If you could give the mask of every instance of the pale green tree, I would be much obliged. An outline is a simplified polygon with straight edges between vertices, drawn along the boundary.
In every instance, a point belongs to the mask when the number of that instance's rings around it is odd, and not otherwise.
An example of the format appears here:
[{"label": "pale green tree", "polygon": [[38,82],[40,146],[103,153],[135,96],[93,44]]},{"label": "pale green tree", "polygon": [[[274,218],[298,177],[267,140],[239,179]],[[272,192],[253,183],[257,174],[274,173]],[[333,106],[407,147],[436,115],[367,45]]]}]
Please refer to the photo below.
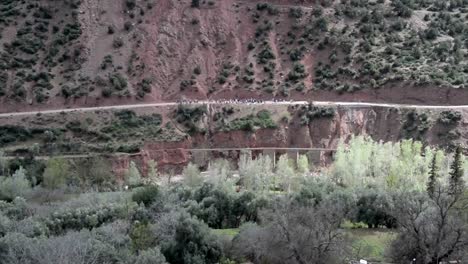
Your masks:
[{"label": "pale green tree", "polygon": [[298,179],[293,167],[291,166],[290,161],[287,155],[285,154],[280,156],[278,161],[276,165],[276,174],[278,177],[281,188],[289,193],[290,193],[293,188],[296,184],[296,182]]},{"label": "pale green tree", "polygon": [[152,183],[156,182],[158,177],[157,164],[154,160],[153,161],[152,159],[148,161],[147,168],[148,168],[147,173],[147,183]]},{"label": "pale green tree", "polygon": [[263,194],[267,193],[271,189],[273,182],[273,164],[271,158],[268,156],[259,155],[256,159],[252,159],[251,155],[245,154],[241,156],[239,162],[239,175],[241,179],[243,186],[248,190],[254,191]]},{"label": "pale green tree", "polygon": [[46,167],[43,176],[43,187],[50,189],[56,189],[62,187],[66,184],[67,179],[70,174],[70,165],[65,159],[61,158],[52,158],[47,161]]},{"label": "pale green tree", "polygon": [[304,175],[308,173],[309,173],[310,169],[309,161],[307,155],[300,155],[297,162],[297,169],[298,173]]},{"label": "pale green tree", "polygon": [[7,168],[8,160],[6,159],[3,151],[0,151],[0,176],[6,176],[7,170]]},{"label": "pale green tree", "polygon": [[26,172],[22,166],[10,177],[0,177],[0,199],[4,199],[12,201],[17,197],[24,197],[32,190],[31,186],[26,176]]},{"label": "pale green tree", "polygon": [[184,181],[187,185],[191,187],[195,187],[199,185],[203,182],[203,180],[201,176],[199,168],[195,165],[191,163],[189,163],[185,168],[183,171]]},{"label": "pale green tree", "polygon": [[132,186],[137,186],[141,184],[142,182],[141,174],[140,173],[134,161],[130,161],[129,167],[128,168],[125,172],[125,181],[127,185]]},{"label": "pale green tree", "polygon": [[[429,147],[424,148],[421,142],[410,140],[406,140],[396,143],[391,142],[387,143],[375,142],[371,138],[359,136],[360,137],[353,137],[347,144],[340,142],[337,149],[331,172],[332,178],[336,183],[346,186],[379,186],[385,188],[413,190],[423,191],[426,186],[427,176],[431,161],[435,151]],[[447,167],[442,164],[447,164],[445,156],[438,151],[437,163],[439,168]],[[444,174],[441,169],[440,175]]]},{"label": "pale green tree", "polygon": [[207,181],[213,184],[213,185],[226,191],[234,191],[235,187],[235,181],[232,176],[229,161],[222,159],[218,159],[211,163],[208,170],[208,174]]}]

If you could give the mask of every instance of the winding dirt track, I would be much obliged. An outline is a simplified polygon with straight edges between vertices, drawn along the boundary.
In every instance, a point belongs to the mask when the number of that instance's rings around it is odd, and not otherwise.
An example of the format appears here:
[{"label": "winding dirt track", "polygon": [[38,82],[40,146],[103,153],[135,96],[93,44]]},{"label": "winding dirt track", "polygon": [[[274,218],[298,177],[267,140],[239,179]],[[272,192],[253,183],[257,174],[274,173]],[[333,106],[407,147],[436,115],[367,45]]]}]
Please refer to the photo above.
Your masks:
[{"label": "winding dirt track", "polygon": [[[410,109],[426,109],[430,110],[457,109],[468,109],[468,105],[423,105],[401,104],[380,103],[364,102],[343,102],[321,101],[266,101],[259,103],[213,101],[199,101],[197,102],[184,103],[184,105],[232,105],[242,106],[263,105],[305,105],[311,103],[317,106],[343,107],[354,108],[361,108],[378,107],[387,108]],[[27,116],[41,114],[51,114],[75,112],[84,112],[104,110],[117,110],[130,109],[155,107],[176,106],[180,104],[179,102],[168,102],[164,103],[136,104],[107,106],[93,107],[73,108],[58,109],[38,111],[18,112],[0,113],[0,117]]]}]

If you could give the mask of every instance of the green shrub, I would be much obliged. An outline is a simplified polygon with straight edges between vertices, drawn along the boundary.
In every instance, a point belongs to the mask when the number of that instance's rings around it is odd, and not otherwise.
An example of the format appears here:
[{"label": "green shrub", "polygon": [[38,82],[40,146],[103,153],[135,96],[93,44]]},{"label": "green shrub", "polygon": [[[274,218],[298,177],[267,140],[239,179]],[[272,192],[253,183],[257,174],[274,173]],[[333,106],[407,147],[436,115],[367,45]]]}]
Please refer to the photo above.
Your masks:
[{"label": "green shrub", "polygon": [[307,73],[305,71],[305,67],[303,64],[296,62],[295,64],[294,62],[293,68],[289,73],[287,77],[287,80],[295,82],[296,81],[303,79],[307,76]]},{"label": "green shrub", "polygon": [[307,106],[302,106],[299,114],[302,126],[303,125],[308,125],[311,121],[315,119],[326,118],[332,118],[336,115],[336,111],[335,108],[327,107],[320,107],[310,104]]},{"label": "green shrub", "polygon": [[207,225],[193,217],[183,214],[177,221],[175,228],[175,233],[173,238],[162,246],[162,250],[169,263],[197,263],[214,264],[219,262],[223,254],[221,243],[217,239],[211,232]]},{"label": "green shrub", "polygon": [[32,190],[31,185],[26,176],[26,171],[21,167],[10,177],[0,177],[0,200],[13,201],[17,197],[23,197],[27,194]]},{"label": "green shrub", "polygon": [[441,112],[439,117],[438,120],[441,124],[447,125],[451,125],[456,124],[462,120],[462,116],[460,112],[454,111],[445,111]]},{"label": "green shrub", "polygon": [[200,0],[192,0],[191,5],[192,8],[199,8],[200,6]]},{"label": "green shrub", "polygon": [[113,47],[116,49],[121,48],[124,44],[124,42],[122,38],[118,37],[116,38],[114,38],[113,43]]},{"label": "green shrub", "polygon": [[121,75],[121,74],[117,72],[109,75],[109,82],[114,89],[118,91],[121,91],[127,88],[127,82],[126,78]]},{"label": "green shrub", "polygon": [[149,206],[156,201],[161,198],[160,190],[157,186],[151,185],[152,186],[148,186],[137,188],[132,195],[132,200],[138,204],[144,203],[143,204],[148,207]]},{"label": "green shrub", "polygon": [[240,130],[249,131],[253,131],[257,128],[264,129],[271,129],[277,127],[276,123],[271,119],[271,115],[269,111],[265,110],[261,110],[255,115],[249,115],[245,117],[239,118],[232,121],[222,126],[221,130],[226,131]]}]

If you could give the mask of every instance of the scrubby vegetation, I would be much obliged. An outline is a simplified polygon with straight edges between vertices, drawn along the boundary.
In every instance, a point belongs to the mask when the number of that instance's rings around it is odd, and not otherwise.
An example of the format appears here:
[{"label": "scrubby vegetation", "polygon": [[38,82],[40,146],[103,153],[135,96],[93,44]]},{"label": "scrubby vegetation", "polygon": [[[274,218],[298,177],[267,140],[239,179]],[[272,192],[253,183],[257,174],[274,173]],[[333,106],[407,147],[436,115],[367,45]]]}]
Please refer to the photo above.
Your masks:
[{"label": "scrubby vegetation", "polygon": [[[178,140],[184,135],[176,132],[166,120],[165,124],[162,116],[158,113],[148,114],[140,114],[130,110],[123,110],[119,111],[101,111],[89,114],[84,117],[71,114],[65,114],[44,116],[40,115],[23,119],[23,124],[0,126],[0,147],[15,147],[7,153],[11,155],[27,156],[32,153],[38,153],[46,155],[54,154],[103,153],[123,152],[128,153],[138,152],[146,139],[150,138],[154,140],[173,141]],[[27,147],[23,147],[24,142],[28,142]]]},{"label": "scrubby vegetation", "polygon": [[197,107],[192,107],[181,105],[180,104],[175,112],[175,120],[186,127],[189,134],[191,134],[199,132],[203,132],[197,124],[200,122],[203,116],[206,112],[206,107],[201,106]]},{"label": "scrubby vegetation", "polygon": [[[335,90],[339,92],[349,92],[369,88],[377,88],[390,83],[404,82],[414,86],[425,85],[459,87],[464,88],[463,81],[467,78],[466,73],[466,35],[467,26],[465,22],[467,3],[463,1],[407,1],[393,0],[388,3],[384,1],[322,1],[316,4],[309,13],[301,7],[289,7],[288,13],[279,5],[281,12],[276,12],[275,5],[268,3],[261,3],[251,10],[253,22],[258,25],[254,41],[249,43],[248,49],[256,54],[259,64],[265,64],[270,60],[280,57],[284,60],[288,57],[293,62],[292,69],[286,76],[284,83],[277,82],[270,90],[277,90],[287,96],[284,87],[289,87],[293,83],[305,78],[314,71],[314,81],[313,88],[327,90]],[[329,60],[321,60],[308,69],[302,63],[306,57],[318,55]],[[283,76],[284,72],[273,67],[269,67],[269,74],[263,82]],[[271,49],[272,41],[268,36],[271,31],[277,36],[274,44],[278,47],[277,53]],[[272,24],[270,16],[282,14],[282,19]],[[288,29],[283,26],[282,20],[289,20],[293,26]],[[252,77],[248,77],[246,83],[253,83]]]},{"label": "scrubby vegetation", "polygon": [[299,113],[301,125],[307,125],[311,122],[316,119],[327,118],[332,118],[334,117],[336,113],[336,109],[335,108],[327,107],[318,107],[311,104],[309,104],[309,105],[301,107]]},{"label": "scrubby vegetation", "polygon": [[[46,163],[44,171],[28,176],[32,162],[16,168],[15,162],[0,158],[0,256],[3,262],[9,264],[27,259],[35,263],[67,262],[72,263],[241,263],[248,261],[255,263],[283,263],[286,258],[291,263],[344,263],[365,258],[374,261],[407,263],[416,258],[416,263],[434,263],[453,260],[466,261],[467,224],[466,213],[466,164],[460,148],[453,155],[422,146],[420,142],[378,143],[366,138],[358,137],[351,140],[349,146],[341,143],[330,171],[311,171],[307,156],[301,156],[295,164],[283,154],[275,165],[267,155],[254,159],[247,153],[242,155],[237,165],[233,166],[226,161],[218,160],[203,174],[192,164],[183,173],[183,182],[169,183],[164,176],[150,173],[141,182],[139,168],[132,161],[125,174],[130,176],[119,179],[109,173],[103,160],[92,159],[93,163],[79,163],[58,159]],[[373,240],[385,249],[368,251],[362,243]],[[379,236],[369,237],[376,230],[385,230],[384,241],[378,242]],[[368,235],[360,238],[359,230]]]},{"label": "scrubby vegetation", "polygon": [[242,130],[251,132],[257,129],[264,129],[266,128],[273,129],[277,127],[276,123],[272,120],[270,112],[266,110],[262,110],[255,115],[252,114],[245,117],[235,119],[226,123],[222,119],[223,123],[219,125],[221,130],[224,131]]}]

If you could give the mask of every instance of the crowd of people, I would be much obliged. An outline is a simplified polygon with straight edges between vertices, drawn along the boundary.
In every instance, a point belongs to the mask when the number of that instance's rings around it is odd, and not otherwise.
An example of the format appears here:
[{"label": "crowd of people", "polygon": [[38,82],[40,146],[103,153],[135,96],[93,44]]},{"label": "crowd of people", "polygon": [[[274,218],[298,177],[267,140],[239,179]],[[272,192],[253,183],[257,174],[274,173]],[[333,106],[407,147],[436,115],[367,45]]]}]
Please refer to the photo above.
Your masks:
[{"label": "crowd of people", "polygon": [[[185,99],[181,100],[177,100],[177,103],[182,104],[203,104],[207,103],[214,104],[263,104],[266,102],[287,102],[287,100],[273,98],[275,99],[264,101],[266,100],[252,98],[249,98],[245,99],[225,99],[209,100]],[[294,100],[290,100],[291,103]]]}]

